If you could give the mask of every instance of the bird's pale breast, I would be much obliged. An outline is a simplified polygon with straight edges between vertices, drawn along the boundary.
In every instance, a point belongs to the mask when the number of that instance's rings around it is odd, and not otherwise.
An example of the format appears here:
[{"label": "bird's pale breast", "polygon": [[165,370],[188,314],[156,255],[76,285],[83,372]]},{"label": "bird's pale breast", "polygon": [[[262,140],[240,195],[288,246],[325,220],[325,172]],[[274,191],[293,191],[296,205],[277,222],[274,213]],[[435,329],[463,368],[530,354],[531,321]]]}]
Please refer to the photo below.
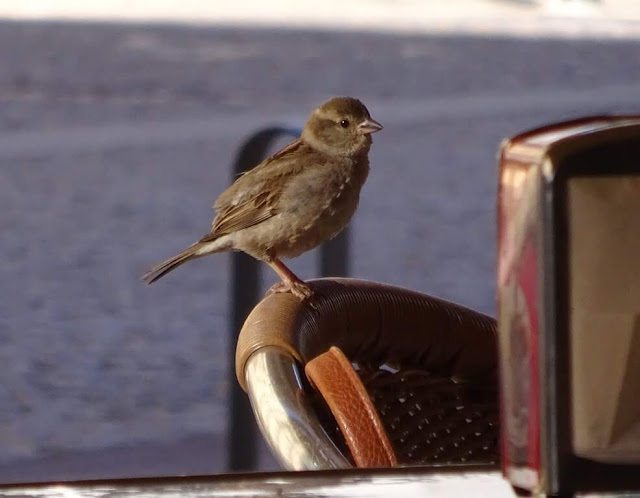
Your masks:
[{"label": "bird's pale breast", "polygon": [[357,208],[360,192],[368,174],[369,167],[366,155],[356,159],[344,157],[325,161],[307,168],[292,179],[283,191],[278,203],[279,214],[268,221],[237,234],[235,247],[261,259],[272,257],[293,258],[313,248],[338,234],[347,225]]}]

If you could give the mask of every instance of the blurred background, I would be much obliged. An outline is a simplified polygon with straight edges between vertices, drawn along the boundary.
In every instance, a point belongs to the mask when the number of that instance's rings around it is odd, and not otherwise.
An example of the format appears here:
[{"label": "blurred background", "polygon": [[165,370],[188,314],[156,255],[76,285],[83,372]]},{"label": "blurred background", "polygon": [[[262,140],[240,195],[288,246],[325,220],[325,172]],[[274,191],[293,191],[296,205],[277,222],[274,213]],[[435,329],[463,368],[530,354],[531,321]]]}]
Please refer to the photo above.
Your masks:
[{"label": "blurred background", "polygon": [[[333,0],[157,1],[0,0],[0,310],[0,482],[216,473],[228,470],[227,435],[230,379],[230,256],[221,255],[192,262],[150,288],[138,282],[144,269],[194,242],[210,228],[212,200],[232,181],[231,166],[238,148],[249,134],[268,124],[301,125],[309,111],[333,95],[358,96],[386,128],[374,138],[371,173],[351,228],[351,276],[404,286],[440,296],[492,314],[495,308],[495,243],[496,155],[502,138],[551,121],[593,113],[640,111],[640,4],[634,0]],[[317,254],[309,253],[291,265],[304,279],[318,276]],[[262,447],[258,469],[277,467]],[[277,280],[267,268],[263,289]]]}]

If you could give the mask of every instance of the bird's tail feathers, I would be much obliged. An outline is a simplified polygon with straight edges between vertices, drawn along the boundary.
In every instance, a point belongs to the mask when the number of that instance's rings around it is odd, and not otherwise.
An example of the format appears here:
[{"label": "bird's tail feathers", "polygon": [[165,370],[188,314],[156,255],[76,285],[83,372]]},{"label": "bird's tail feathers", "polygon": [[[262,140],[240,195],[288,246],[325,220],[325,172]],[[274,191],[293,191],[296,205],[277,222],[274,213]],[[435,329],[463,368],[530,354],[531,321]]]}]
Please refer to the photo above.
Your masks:
[{"label": "bird's tail feathers", "polygon": [[193,244],[193,245],[176,255],[149,269],[140,279],[148,284],[151,284],[163,276],[176,268],[186,262],[213,253],[222,251],[228,248],[216,243],[220,239],[208,240],[206,236],[200,241]]}]

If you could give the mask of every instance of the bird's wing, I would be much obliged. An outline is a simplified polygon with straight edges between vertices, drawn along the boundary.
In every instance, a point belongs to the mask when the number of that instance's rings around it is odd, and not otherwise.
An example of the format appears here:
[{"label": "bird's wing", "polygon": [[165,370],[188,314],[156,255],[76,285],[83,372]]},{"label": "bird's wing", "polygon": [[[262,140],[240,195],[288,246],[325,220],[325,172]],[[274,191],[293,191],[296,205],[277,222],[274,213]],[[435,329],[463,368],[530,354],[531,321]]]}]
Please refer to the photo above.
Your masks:
[{"label": "bird's wing", "polygon": [[230,205],[219,211],[212,224],[211,234],[217,237],[243,229],[255,225],[268,219],[277,214],[277,212],[274,201],[274,193],[260,188],[260,192],[234,205]]},{"label": "bird's wing", "polygon": [[278,214],[278,201],[283,189],[289,178],[300,170],[305,159],[306,145],[300,140],[296,140],[270,157],[248,172],[237,179],[232,186],[222,193],[214,205],[217,211],[217,215],[213,221],[210,237],[217,237],[256,225]]}]

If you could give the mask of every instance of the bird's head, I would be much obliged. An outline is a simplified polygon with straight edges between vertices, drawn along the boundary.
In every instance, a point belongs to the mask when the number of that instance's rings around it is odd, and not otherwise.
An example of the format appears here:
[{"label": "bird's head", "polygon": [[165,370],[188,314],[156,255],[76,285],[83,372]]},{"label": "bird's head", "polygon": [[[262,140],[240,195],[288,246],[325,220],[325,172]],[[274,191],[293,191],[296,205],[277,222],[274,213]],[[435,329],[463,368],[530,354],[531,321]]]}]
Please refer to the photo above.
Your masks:
[{"label": "bird's head", "polygon": [[348,97],[336,97],[326,102],[312,112],[303,129],[302,137],[308,144],[317,149],[333,155],[352,156],[367,152],[372,142],[370,134],[380,131],[383,127],[371,117],[369,112],[362,102],[354,98]]}]

